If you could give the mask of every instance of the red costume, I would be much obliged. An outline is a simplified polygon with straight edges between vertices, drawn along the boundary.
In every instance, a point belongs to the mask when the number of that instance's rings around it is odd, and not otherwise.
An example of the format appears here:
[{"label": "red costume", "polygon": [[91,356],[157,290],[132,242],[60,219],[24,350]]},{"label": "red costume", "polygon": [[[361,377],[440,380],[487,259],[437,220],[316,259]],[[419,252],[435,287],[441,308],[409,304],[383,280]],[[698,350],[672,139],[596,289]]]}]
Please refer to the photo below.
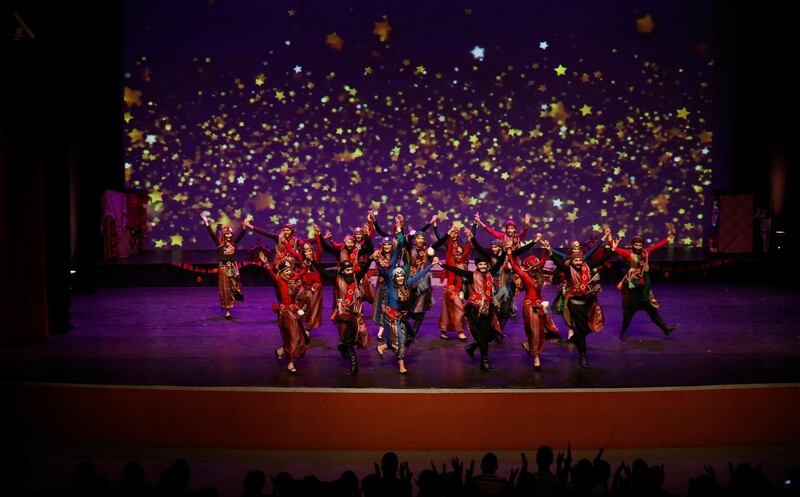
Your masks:
[{"label": "red costume", "polygon": [[[465,316],[464,312],[463,289],[463,284],[462,277],[450,271],[445,271],[445,288],[442,303],[442,310],[438,325],[443,332],[450,331],[450,332],[463,333]],[[462,269],[467,269],[471,247],[470,240],[466,243],[460,255],[456,255],[456,243],[451,236],[448,238],[445,260],[447,264]]]}]

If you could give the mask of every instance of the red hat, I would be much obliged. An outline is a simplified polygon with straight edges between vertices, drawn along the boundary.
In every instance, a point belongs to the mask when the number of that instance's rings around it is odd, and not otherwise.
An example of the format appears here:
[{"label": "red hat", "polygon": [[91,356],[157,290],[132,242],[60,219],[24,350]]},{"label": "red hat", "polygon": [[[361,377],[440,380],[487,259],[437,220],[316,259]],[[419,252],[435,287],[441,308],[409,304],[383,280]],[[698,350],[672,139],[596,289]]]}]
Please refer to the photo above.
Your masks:
[{"label": "red hat", "polygon": [[516,228],[516,224],[514,220],[512,219],[508,219],[505,223],[505,227],[512,227],[512,226]]},{"label": "red hat", "polygon": [[524,265],[526,270],[530,270],[539,265],[540,260],[535,256],[531,255],[524,260]]}]

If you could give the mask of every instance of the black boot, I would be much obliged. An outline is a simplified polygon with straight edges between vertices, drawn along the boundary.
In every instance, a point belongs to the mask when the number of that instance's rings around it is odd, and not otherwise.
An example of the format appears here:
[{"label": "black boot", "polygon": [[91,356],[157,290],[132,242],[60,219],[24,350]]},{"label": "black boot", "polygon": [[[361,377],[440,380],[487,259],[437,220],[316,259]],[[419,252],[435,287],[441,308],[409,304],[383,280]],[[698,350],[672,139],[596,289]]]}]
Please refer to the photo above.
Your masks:
[{"label": "black boot", "polygon": [[653,320],[657,326],[661,329],[665,336],[669,336],[678,326],[677,324],[670,326],[666,324],[662,318],[659,316]]},{"label": "black boot", "polygon": [[620,340],[624,342],[630,342],[630,340],[628,336],[626,328],[620,331]]},{"label": "black boot", "polygon": [[347,354],[351,365],[350,374],[352,376],[357,376],[359,372],[359,368],[355,351],[352,347],[348,349]]},{"label": "black boot", "polygon": [[586,354],[580,354],[579,359],[579,364],[580,368],[586,369],[590,368],[587,361]]},{"label": "black boot", "polygon": [[346,344],[341,343],[337,345],[337,349],[342,357],[343,359],[348,360],[348,356]]},{"label": "black boot", "polygon": [[480,369],[483,371],[488,372],[495,372],[495,369],[490,366],[487,359],[483,358],[481,361]]},{"label": "black boot", "polygon": [[474,360],[474,354],[475,350],[477,347],[477,343],[473,343],[471,344],[466,346],[465,349],[472,359]]}]

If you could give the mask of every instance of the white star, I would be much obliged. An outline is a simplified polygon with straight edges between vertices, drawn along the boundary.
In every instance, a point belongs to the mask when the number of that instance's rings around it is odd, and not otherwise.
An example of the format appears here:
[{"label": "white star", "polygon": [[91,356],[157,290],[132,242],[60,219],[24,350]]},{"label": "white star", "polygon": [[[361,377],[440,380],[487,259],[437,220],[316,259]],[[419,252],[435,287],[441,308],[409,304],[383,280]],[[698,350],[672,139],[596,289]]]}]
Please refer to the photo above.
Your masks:
[{"label": "white star", "polygon": [[240,184],[244,184],[245,180],[245,178],[244,177],[240,175],[241,176],[237,177],[237,183]]},{"label": "white star", "polygon": [[553,200],[553,205],[556,207],[561,208],[563,204],[563,202],[561,199],[557,198]]},{"label": "white star", "polygon": [[293,69],[295,73],[300,73],[302,71],[302,67],[299,65],[295,65]]},{"label": "white star", "polygon": [[484,57],[484,48],[477,46],[476,45],[470,53],[473,55],[474,58],[482,61]]},{"label": "white star", "polygon": [[539,48],[542,50],[546,50],[548,47],[548,43],[545,41],[543,41],[539,43]]},{"label": "white star", "polygon": [[709,153],[709,149],[706,147],[704,147],[701,151],[703,155],[707,155]]},{"label": "white star", "polygon": [[145,140],[148,144],[154,144],[156,141],[156,135],[154,135],[150,134],[149,136],[148,134]]}]

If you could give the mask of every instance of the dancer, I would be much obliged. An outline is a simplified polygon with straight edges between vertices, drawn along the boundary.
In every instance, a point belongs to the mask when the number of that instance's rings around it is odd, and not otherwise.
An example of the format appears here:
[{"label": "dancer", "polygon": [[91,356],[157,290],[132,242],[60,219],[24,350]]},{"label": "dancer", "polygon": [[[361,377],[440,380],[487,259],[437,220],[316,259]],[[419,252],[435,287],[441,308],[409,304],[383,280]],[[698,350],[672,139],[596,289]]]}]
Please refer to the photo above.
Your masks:
[{"label": "dancer", "polygon": [[482,256],[476,259],[476,267],[477,271],[473,272],[466,269],[448,264],[442,264],[443,268],[462,278],[469,287],[469,298],[467,302],[465,311],[471,334],[475,341],[466,347],[466,351],[473,357],[476,348],[480,349],[481,362],[480,369],[487,372],[494,372],[488,361],[488,344],[501,332],[493,296],[493,283],[492,272],[496,272],[505,261],[505,253],[496,265],[490,268],[488,259]]},{"label": "dancer", "polygon": [[358,375],[359,370],[355,347],[363,349],[369,345],[369,339],[365,322],[363,317],[361,287],[361,282],[369,267],[364,263],[358,272],[354,272],[354,264],[348,260],[338,263],[338,270],[326,270],[316,261],[312,261],[312,265],[317,269],[324,280],[334,283],[337,289],[336,294],[335,307],[330,319],[336,323],[339,334],[340,342],[337,348],[344,359],[348,360],[350,364],[350,375]]},{"label": "dancer", "polygon": [[[372,219],[372,210],[368,214],[368,219],[366,225],[354,227],[352,235],[346,236],[343,243],[336,242],[328,230],[323,241],[323,248],[327,251],[337,256],[339,261],[348,260],[353,264],[356,272],[360,270],[360,265],[366,264],[368,267],[371,263],[369,256],[372,252],[372,244],[371,239],[375,230]],[[365,278],[361,281],[362,286],[361,290],[363,299],[369,303],[373,303],[374,297],[374,292],[369,278]],[[367,246],[368,250],[361,250]],[[352,243],[348,242],[349,239]]]},{"label": "dancer", "polygon": [[628,329],[633,317],[638,310],[644,310],[649,316],[653,323],[661,329],[664,335],[668,336],[676,329],[677,325],[668,326],[656,311],[660,306],[652,291],[649,270],[649,257],[652,252],[672,242],[675,236],[674,226],[670,226],[668,236],[647,248],[644,247],[644,239],[640,236],[636,236],[631,240],[632,245],[630,250],[618,247],[614,251],[628,263],[628,269],[624,277],[617,286],[622,292],[622,299],[623,319],[620,334],[620,339],[625,342],[629,342]]},{"label": "dancer", "polygon": [[301,280],[306,271],[304,267],[299,274],[295,274],[295,262],[291,259],[283,259],[274,269],[263,253],[259,253],[259,257],[267,269],[275,284],[279,302],[273,304],[273,309],[278,315],[278,322],[283,345],[274,352],[279,361],[286,355],[288,359],[287,370],[291,376],[298,374],[295,364],[296,360],[304,356],[306,345],[306,334],[303,328],[302,317],[304,313],[302,300],[303,286]]},{"label": "dancer", "polygon": [[[506,263],[501,266],[497,273],[493,273],[496,287],[495,299],[498,303],[498,317],[503,335],[506,323],[514,313],[514,293],[516,289],[511,277],[514,274],[511,267],[509,258]],[[488,250],[481,246],[476,237],[471,237],[475,250],[490,261],[490,265],[494,266],[505,250],[511,249],[511,241],[504,242],[498,239],[492,241]],[[511,257],[516,260],[542,239],[541,233],[537,233],[533,241],[528,242],[511,251]],[[474,224],[473,229],[478,225]]]},{"label": "dancer", "polygon": [[[567,249],[566,254],[556,249],[551,248],[551,252],[562,259],[567,260],[573,255],[581,255],[584,261],[591,260],[594,253],[602,246],[606,243],[611,243],[612,237],[610,225],[604,225],[604,231],[603,236],[584,253],[580,241],[574,240]],[[563,281],[557,294],[553,302],[553,311],[557,314],[563,315],[566,304],[567,282]],[[555,338],[560,342],[563,338],[558,334],[548,331],[545,338]],[[568,335],[567,340],[571,341],[574,335],[574,331],[568,324]],[[602,256],[610,249],[607,245]]]},{"label": "dancer", "polygon": [[381,275],[386,282],[386,305],[385,312],[387,324],[389,331],[389,342],[378,345],[376,350],[382,359],[386,348],[392,349],[398,360],[399,372],[405,375],[408,371],[404,363],[407,335],[407,325],[405,318],[409,308],[413,301],[413,285],[430,272],[432,266],[439,263],[439,259],[434,257],[431,264],[420,270],[412,277],[406,281],[406,273],[403,267],[397,265],[403,243],[403,236],[402,231],[398,230],[397,237],[397,245],[393,253],[388,267],[378,266]]},{"label": "dancer", "polygon": [[[452,271],[446,271],[444,277],[446,278],[442,300],[441,313],[438,324],[441,339],[448,339],[447,332],[456,332],[459,339],[464,340],[468,339],[464,333],[464,291],[462,278]],[[459,235],[459,228],[453,225],[448,232],[447,246],[445,259],[446,263],[443,267],[451,266],[462,270],[468,268],[469,255],[471,248],[471,239],[468,235],[467,241],[462,247]]]},{"label": "dancer", "polygon": [[393,238],[388,237],[384,237],[381,242],[381,246],[380,250],[372,255],[372,259],[375,260],[378,271],[374,295],[373,313],[372,314],[373,323],[378,325],[377,341],[384,341],[383,334],[385,326],[385,316],[384,311],[386,304],[386,281],[380,268],[388,268],[395,251],[395,242]]},{"label": "dancer", "polygon": [[244,220],[244,227],[271,239],[275,242],[275,264],[279,264],[287,259],[292,260],[292,256],[288,250],[290,248],[298,252],[300,251],[300,246],[308,242],[295,236],[294,237],[295,227],[289,224],[284,224],[279,233],[274,233],[253,225],[250,220]]},{"label": "dancer", "polygon": [[319,272],[312,263],[314,261],[321,262],[322,247],[320,237],[320,228],[315,224],[313,225],[314,235],[314,243],[305,243],[303,246],[303,251],[302,255],[293,248],[287,245],[283,245],[289,253],[302,265],[305,270],[302,279],[305,295],[304,300],[306,306],[302,309],[305,313],[305,330],[306,334],[310,339],[310,331],[317,328],[321,325],[322,309],[322,280]]},{"label": "dancer", "polygon": [[217,237],[207,217],[201,213],[201,218],[213,242],[217,245],[218,265],[218,287],[221,306],[224,310],[226,319],[232,319],[231,310],[234,306],[234,301],[244,301],[238,265],[235,259],[236,246],[246,233],[244,227],[234,236],[231,226],[224,226],[221,231],[221,237]]},{"label": "dancer", "polygon": [[545,240],[541,243],[546,252],[540,259],[533,255],[526,258],[523,263],[524,269],[519,266],[514,259],[512,250],[508,250],[508,259],[513,271],[519,276],[526,292],[523,308],[523,317],[527,341],[521,344],[528,354],[533,354],[533,366],[538,372],[541,367],[540,357],[542,352],[545,340],[545,334],[547,330],[557,334],[557,329],[547,309],[547,302],[542,300],[541,289],[545,280],[542,271],[545,265],[550,247],[549,242]]},{"label": "dancer", "polygon": [[588,368],[586,345],[586,336],[593,332],[598,332],[604,327],[604,322],[602,310],[597,300],[597,295],[600,291],[599,274],[594,270],[605,263],[612,255],[620,240],[612,240],[611,249],[599,260],[583,261],[583,253],[574,250],[567,261],[550,251],[550,257],[559,269],[563,272],[567,288],[565,298],[564,319],[568,326],[574,330],[573,341],[579,352],[579,367]]}]

